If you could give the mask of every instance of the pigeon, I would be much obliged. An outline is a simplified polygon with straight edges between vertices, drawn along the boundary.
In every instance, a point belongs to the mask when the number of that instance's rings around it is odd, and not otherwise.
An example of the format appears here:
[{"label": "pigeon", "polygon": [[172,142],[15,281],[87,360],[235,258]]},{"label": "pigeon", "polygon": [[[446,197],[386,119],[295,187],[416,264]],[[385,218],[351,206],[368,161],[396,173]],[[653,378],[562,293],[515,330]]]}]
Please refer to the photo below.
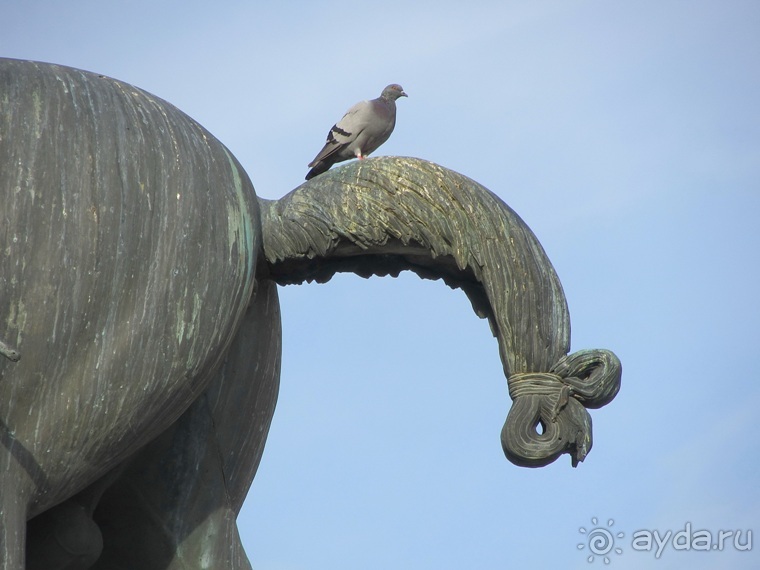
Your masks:
[{"label": "pigeon", "polygon": [[362,159],[374,151],[387,140],[395,127],[396,113],[396,99],[408,96],[397,83],[386,86],[378,98],[357,103],[331,128],[327,136],[326,144],[309,165],[311,169],[304,178],[308,180],[328,170],[333,164],[354,158]]}]

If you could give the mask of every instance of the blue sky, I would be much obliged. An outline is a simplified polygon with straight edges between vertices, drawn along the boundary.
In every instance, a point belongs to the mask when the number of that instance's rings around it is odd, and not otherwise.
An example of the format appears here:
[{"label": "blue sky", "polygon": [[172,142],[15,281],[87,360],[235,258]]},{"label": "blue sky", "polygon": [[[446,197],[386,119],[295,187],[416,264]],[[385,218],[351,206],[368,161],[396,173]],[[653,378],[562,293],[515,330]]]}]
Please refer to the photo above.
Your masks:
[{"label": "blue sky", "polygon": [[396,279],[338,276],[327,284],[281,288],[284,350],[280,398],[262,463],[238,522],[252,564],[259,570],[328,569],[588,568],[605,566],[600,556],[589,565],[587,531],[611,520],[622,554],[610,552],[610,568],[758,568],[760,545],[739,553],[730,541],[721,552],[682,551],[666,545],[660,557],[632,549],[636,531],[733,530],[760,532],[759,440],[757,435],[760,257],[760,4],[752,0],[533,1],[345,2],[125,2],[6,0],[1,9],[0,56],[48,61],[99,72],[137,85],[177,105],[216,135],[241,160],[260,196],[276,199],[300,184],[329,127],[357,100],[375,97],[388,82],[402,83],[410,98],[400,101],[396,132],[377,153],[429,159],[478,180],[514,208],[538,236],[563,282],[572,321],[572,349],[609,348],[623,360],[623,388],[611,405],[593,412],[594,446],[586,461],[573,470],[567,456],[542,469],[515,468],[502,454],[498,435],[510,404],[494,338],[461,292],[405,274]]}]

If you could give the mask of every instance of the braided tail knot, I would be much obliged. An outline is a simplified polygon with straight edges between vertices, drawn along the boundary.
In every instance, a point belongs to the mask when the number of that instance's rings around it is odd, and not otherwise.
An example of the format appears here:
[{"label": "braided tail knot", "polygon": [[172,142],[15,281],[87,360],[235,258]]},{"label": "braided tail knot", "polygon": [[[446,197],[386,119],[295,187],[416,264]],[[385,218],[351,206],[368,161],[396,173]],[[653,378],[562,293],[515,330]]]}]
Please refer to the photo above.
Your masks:
[{"label": "braided tail knot", "polygon": [[592,446],[592,420],[586,409],[602,407],[611,401],[619,391],[622,369],[620,361],[610,350],[583,350],[563,357],[547,372],[521,372],[509,374],[508,389],[513,402],[501,433],[502,446],[507,458],[514,464],[527,467],[540,467],[551,463],[564,453],[571,454],[573,468],[585,458]]}]

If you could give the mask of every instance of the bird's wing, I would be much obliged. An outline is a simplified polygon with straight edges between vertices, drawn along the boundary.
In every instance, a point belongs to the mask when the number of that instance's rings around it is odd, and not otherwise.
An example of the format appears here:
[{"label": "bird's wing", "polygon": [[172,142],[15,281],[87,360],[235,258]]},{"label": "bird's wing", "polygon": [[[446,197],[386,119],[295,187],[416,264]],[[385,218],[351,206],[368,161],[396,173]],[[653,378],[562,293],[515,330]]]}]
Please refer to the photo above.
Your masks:
[{"label": "bird's wing", "polygon": [[315,165],[316,163],[329,157],[353,142],[367,125],[372,117],[373,109],[370,101],[362,101],[353,106],[346,113],[330,130],[327,136],[326,144],[309,165],[310,167]]}]

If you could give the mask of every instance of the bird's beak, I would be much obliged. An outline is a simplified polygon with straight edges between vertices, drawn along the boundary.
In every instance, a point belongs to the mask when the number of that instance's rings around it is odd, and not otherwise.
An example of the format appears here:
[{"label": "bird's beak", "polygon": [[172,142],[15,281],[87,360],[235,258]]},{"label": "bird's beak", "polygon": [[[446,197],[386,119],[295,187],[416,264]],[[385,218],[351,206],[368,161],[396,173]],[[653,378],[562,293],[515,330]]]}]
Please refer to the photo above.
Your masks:
[{"label": "bird's beak", "polygon": [[407,97],[409,96],[402,90],[400,94],[400,96]]}]

